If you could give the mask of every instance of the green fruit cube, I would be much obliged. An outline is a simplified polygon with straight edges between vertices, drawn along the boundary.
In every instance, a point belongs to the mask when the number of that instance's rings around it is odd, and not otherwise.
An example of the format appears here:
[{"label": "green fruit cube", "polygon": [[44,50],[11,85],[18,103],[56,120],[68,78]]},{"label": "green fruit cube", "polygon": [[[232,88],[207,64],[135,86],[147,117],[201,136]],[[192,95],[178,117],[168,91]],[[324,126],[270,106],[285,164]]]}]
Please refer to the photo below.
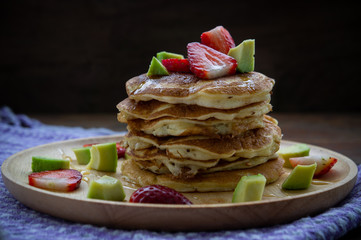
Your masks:
[{"label": "green fruit cube", "polygon": [[184,59],[184,56],[180,54],[173,53],[164,51],[160,52],[159,51],[156,55],[156,58],[160,61],[162,61],[164,59],[176,58],[177,59]]},{"label": "green fruit cube", "polygon": [[117,167],[118,158],[117,153],[116,143],[105,143],[103,144],[97,144],[92,146],[90,150],[91,152],[91,157],[89,162],[87,166],[88,169],[92,169],[100,171],[104,171],[115,172]]},{"label": "green fruit cube", "polygon": [[284,165],[284,167],[291,168],[292,168],[292,166],[289,161],[290,158],[308,156],[310,151],[310,147],[308,145],[304,144],[296,144],[280,149],[278,152],[278,154],[285,160]]},{"label": "green fruit cube", "polygon": [[72,149],[76,157],[78,164],[83,165],[85,165],[89,163],[91,156],[91,150],[90,152],[91,147],[82,147],[84,148],[80,148]]},{"label": "green fruit cube", "polygon": [[252,201],[257,201],[262,199],[263,194],[266,183],[266,178],[261,174],[257,174],[259,175],[243,176],[237,185],[234,191],[232,201],[234,203]]},{"label": "green fruit cube", "polygon": [[250,39],[248,40],[244,40],[242,43],[235,47],[230,49],[228,53],[228,55],[236,59],[237,61],[237,70],[242,73],[254,71],[255,61],[254,54],[255,56],[255,41],[254,39]]},{"label": "green fruit cube", "polygon": [[32,171],[34,172],[38,172],[52,170],[65,169],[69,169],[70,163],[71,162],[67,159],[58,159],[45,157],[37,156],[33,156],[32,159]]},{"label": "green fruit cube", "polygon": [[149,77],[156,76],[169,75],[169,73],[166,68],[162,65],[161,61],[154,57],[153,57],[147,73],[148,78]]},{"label": "green fruit cube", "polygon": [[104,175],[104,176],[96,180],[90,182],[87,198],[98,199],[116,201],[122,201],[124,200],[126,195],[125,196],[124,190],[122,184],[118,179],[108,176]]},{"label": "green fruit cube", "polygon": [[306,189],[310,186],[314,173],[318,164],[315,163],[311,165],[297,165],[292,171],[286,179],[282,185],[282,188],[288,190],[299,190]]}]

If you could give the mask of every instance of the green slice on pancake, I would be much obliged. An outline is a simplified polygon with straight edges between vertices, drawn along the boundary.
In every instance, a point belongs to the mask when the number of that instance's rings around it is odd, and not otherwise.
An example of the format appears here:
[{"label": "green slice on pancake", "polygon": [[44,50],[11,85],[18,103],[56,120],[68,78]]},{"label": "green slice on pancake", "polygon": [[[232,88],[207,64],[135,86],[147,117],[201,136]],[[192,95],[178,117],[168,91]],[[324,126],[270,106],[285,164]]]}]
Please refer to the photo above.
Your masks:
[{"label": "green slice on pancake", "polygon": [[153,57],[151,61],[151,63],[148,70],[147,75],[148,77],[159,76],[169,75],[168,71],[167,70],[162,64],[160,60],[159,60],[155,57]]}]

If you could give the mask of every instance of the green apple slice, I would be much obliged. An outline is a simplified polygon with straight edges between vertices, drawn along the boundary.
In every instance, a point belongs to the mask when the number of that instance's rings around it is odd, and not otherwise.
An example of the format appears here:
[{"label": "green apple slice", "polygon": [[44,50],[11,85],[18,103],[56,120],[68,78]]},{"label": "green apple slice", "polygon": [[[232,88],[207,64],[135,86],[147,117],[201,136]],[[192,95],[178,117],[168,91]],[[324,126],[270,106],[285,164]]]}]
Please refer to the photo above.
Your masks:
[{"label": "green apple slice", "polygon": [[257,174],[259,175],[243,176],[237,185],[234,191],[232,201],[234,203],[252,201],[258,201],[262,199],[262,197],[266,183],[266,178],[261,174]]},{"label": "green apple slice", "polygon": [[169,73],[166,68],[165,68],[161,62],[161,61],[154,57],[153,57],[147,73],[147,75],[148,77],[157,76],[169,75]]},{"label": "green apple slice", "polygon": [[72,149],[76,157],[78,164],[83,165],[85,165],[89,163],[91,156],[91,150],[90,152],[91,147],[81,147],[83,148],[78,148]]},{"label": "green apple slice", "polygon": [[96,180],[91,181],[88,192],[87,196],[88,198],[97,199],[116,201],[122,201],[124,200],[126,195],[125,196],[124,190],[122,184],[118,179],[105,175],[104,176]]},{"label": "green apple slice", "polygon": [[33,156],[32,159],[32,171],[34,172],[38,172],[52,170],[65,169],[69,169],[70,163],[71,162],[67,159],[60,159],[45,157],[37,156]]},{"label": "green apple slice", "polygon": [[88,169],[92,169],[100,171],[105,171],[114,172],[116,171],[118,159],[117,154],[116,143],[105,143],[103,144],[97,144],[92,146],[90,150],[91,152],[91,157],[89,162],[87,166]]},{"label": "green apple slice", "polygon": [[310,186],[314,173],[316,169],[317,165],[315,162],[314,164],[308,165],[297,165],[292,171],[286,179],[282,185],[282,188],[288,190],[299,190],[306,189]]},{"label": "green apple slice", "polygon": [[164,51],[160,52],[159,51],[156,55],[156,58],[160,61],[162,61],[164,59],[176,58],[177,59],[184,59],[184,56],[180,54],[173,53]]},{"label": "green apple slice", "polygon": [[242,73],[254,71],[255,61],[254,54],[255,56],[255,40],[253,39],[247,39],[249,40],[244,40],[242,43],[235,47],[230,49],[228,53],[228,55],[236,59],[237,61],[237,70]]},{"label": "green apple slice", "polygon": [[290,158],[301,157],[308,156],[310,151],[310,147],[308,145],[300,143],[301,144],[296,144],[283,148],[281,148],[278,152],[279,155],[285,160],[284,165],[284,167],[291,168],[292,168],[292,166],[289,161]]}]

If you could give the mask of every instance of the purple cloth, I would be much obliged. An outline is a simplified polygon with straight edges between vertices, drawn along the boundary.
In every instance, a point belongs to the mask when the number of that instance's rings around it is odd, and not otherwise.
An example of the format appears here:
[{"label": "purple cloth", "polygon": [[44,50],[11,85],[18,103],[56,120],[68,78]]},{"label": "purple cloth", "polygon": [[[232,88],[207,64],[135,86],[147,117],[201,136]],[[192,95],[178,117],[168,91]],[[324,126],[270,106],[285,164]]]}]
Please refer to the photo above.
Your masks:
[{"label": "purple cloth", "polygon": [[[75,239],[161,239],[284,239],[335,239],[341,237],[349,231],[361,225],[361,166],[359,164],[357,182],[351,193],[338,205],[314,217],[305,217],[288,224],[278,225],[271,227],[229,231],[205,232],[179,232],[175,233],[140,230],[128,231],[130,230],[115,229],[71,222],[34,211],[17,201],[5,187],[1,176],[0,181],[0,239],[50,239],[54,240]],[[9,108],[4,107],[0,109],[0,163],[15,153],[28,148],[52,142],[85,137],[109,135],[120,133],[100,128],[86,129],[79,127],[49,126],[23,115],[14,114]]]}]

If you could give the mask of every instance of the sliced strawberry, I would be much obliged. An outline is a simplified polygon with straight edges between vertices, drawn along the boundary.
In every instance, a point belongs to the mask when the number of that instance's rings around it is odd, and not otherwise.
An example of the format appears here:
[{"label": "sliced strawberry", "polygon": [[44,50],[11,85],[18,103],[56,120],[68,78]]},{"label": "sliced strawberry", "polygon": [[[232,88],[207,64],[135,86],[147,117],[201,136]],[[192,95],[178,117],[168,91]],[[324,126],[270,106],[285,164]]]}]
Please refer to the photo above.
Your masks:
[{"label": "sliced strawberry", "polygon": [[68,192],[73,191],[79,187],[82,178],[82,174],[78,171],[73,169],[68,169],[64,170],[57,170],[45,171],[33,173],[28,176],[29,185],[36,187],[50,190],[54,190]]},{"label": "sliced strawberry", "polygon": [[319,171],[315,172],[315,175],[313,176],[317,177],[325,174],[329,172],[334,165],[336,164],[337,160],[338,159],[334,158],[330,157],[330,158],[326,160],[327,159],[321,159],[323,160],[322,163],[322,169]]},{"label": "sliced strawberry", "polygon": [[219,26],[209,31],[202,33],[201,38],[201,43],[206,45],[212,48],[225,54],[228,54],[229,50],[230,49],[235,47],[235,44],[233,39],[229,32],[223,26]]},{"label": "sliced strawberry", "polygon": [[336,164],[337,160],[336,158],[330,157],[327,159],[321,156],[304,156],[306,157],[302,157],[290,158],[289,161],[291,163],[292,167],[296,167],[298,165],[310,165],[316,162],[317,166],[317,167],[314,174],[314,178],[317,177],[321,176],[325,174],[330,171],[331,168]]},{"label": "sliced strawberry", "polygon": [[165,66],[168,71],[173,72],[183,72],[187,73],[192,71],[190,71],[189,63],[188,59],[181,59],[172,58],[168,59],[164,59],[162,60],[162,64]]},{"label": "sliced strawberry", "polygon": [[233,58],[229,56],[200,43],[195,42],[187,44],[188,58],[189,62],[191,71],[198,77],[204,79],[212,79],[223,76],[235,74],[237,65],[237,61]]},{"label": "sliced strawberry", "polygon": [[193,203],[182,194],[171,188],[165,187],[167,186],[155,185],[149,185],[151,186],[147,186],[137,189],[131,196],[129,202],[140,203],[152,203],[173,204],[191,204]]}]

